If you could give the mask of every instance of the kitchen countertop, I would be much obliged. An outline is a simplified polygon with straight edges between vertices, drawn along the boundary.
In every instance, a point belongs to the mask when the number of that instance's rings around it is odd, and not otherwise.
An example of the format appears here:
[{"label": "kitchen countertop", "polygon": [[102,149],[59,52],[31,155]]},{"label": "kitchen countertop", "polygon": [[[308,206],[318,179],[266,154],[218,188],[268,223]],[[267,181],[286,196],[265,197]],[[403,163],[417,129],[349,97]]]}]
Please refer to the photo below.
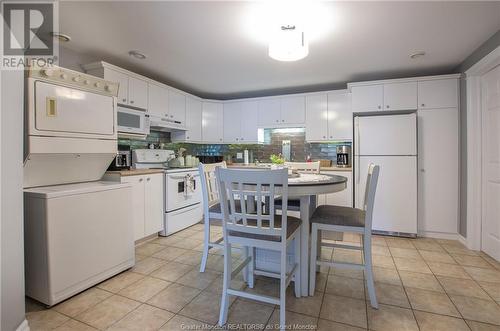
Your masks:
[{"label": "kitchen countertop", "polygon": [[[260,169],[261,169],[266,166],[262,165],[260,165],[250,164],[246,165],[242,163],[232,163],[234,164],[230,164],[226,165],[229,167],[238,168]],[[321,167],[320,170],[323,171],[339,171],[352,172],[352,167],[347,168],[332,166],[328,167]]]},{"label": "kitchen countertop", "polygon": [[131,169],[129,170],[123,170],[107,171],[106,174],[117,174],[121,176],[126,176],[143,175],[160,173],[164,173],[164,169]]}]

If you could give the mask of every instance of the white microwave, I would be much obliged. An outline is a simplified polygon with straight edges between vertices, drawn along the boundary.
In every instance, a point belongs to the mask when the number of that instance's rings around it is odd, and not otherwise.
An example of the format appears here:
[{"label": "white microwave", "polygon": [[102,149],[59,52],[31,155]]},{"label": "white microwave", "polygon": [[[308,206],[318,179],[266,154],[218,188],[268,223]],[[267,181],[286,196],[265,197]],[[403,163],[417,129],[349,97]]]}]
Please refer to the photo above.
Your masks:
[{"label": "white microwave", "polygon": [[127,134],[140,135],[144,136],[150,134],[150,122],[149,115],[142,111],[128,108],[120,106],[118,106],[117,111],[117,116],[118,132]]}]

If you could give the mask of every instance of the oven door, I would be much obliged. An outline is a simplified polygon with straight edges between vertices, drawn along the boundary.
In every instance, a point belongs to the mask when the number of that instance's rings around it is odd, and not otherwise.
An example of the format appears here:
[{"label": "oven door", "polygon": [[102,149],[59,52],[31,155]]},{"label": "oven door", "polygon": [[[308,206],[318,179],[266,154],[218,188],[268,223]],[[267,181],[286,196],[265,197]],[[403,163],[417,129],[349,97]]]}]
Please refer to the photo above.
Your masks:
[{"label": "oven door", "polygon": [[176,173],[166,174],[165,178],[166,182],[165,189],[166,187],[166,212],[177,210],[201,202],[201,189],[200,178],[198,172],[182,172]]},{"label": "oven door", "polygon": [[134,134],[148,135],[150,132],[149,116],[143,111],[134,110],[123,107],[118,107],[117,116],[118,132]]}]

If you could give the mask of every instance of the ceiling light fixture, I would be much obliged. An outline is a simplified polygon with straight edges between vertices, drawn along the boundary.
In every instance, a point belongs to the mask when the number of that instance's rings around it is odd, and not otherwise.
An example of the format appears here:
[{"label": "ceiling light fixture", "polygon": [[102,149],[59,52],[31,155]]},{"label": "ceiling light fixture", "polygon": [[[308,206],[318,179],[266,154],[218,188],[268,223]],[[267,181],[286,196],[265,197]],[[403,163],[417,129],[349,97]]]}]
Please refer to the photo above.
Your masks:
[{"label": "ceiling light fixture", "polygon": [[411,60],[412,59],[415,59],[420,58],[426,55],[426,52],[424,51],[418,51],[410,55]]},{"label": "ceiling light fixture", "polygon": [[296,61],[305,58],[309,52],[308,43],[305,36],[305,32],[300,30],[294,25],[282,25],[279,29],[275,30],[269,43],[268,55],[272,58],[279,61]]},{"label": "ceiling light fixture", "polygon": [[57,32],[50,32],[51,36],[58,39],[60,43],[61,42],[68,42],[72,39],[71,38],[69,35]]},{"label": "ceiling light fixture", "polygon": [[129,56],[131,56],[137,59],[144,60],[142,59],[146,59],[146,55],[136,50],[132,50],[128,52]]}]

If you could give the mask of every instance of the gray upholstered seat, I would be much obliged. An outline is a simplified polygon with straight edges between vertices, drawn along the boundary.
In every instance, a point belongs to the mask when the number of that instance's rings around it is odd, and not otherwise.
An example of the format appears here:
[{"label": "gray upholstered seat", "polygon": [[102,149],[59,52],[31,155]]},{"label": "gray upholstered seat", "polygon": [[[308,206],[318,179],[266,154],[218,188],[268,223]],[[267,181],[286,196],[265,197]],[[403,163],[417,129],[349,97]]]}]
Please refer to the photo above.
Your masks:
[{"label": "gray upholstered seat", "polygon": [[[300,198],[289,198],[287,204],[289,208],[292,207],[294,208],[292,209],[300,209]],[[275,206],[277,209],[281,209],[282,203],[282,199],[275,199]]]},{"label": "gray upholstered seat", "polygon": [[[265,240],[278,242],[282,241],[280,236],[270,236],[266,235],[256,234],[234,231],[229,231],[229,235],[255,239],[261,240]],[[287,238],[289,238],[299,227],[301,223],[301,219],[291,216],[287,216]],[[274,227],[280,228],[282,221],[282,215],[275,215],[274,220]],[[246,223],[252,226],[257,226],[256,220],[250,219]],[[269,227],[269,220],[262,220],[262,227]]]},{"label": "gray upholstered seat", "polygon": [[365,211],[359,209],[348,207],[339,206],[331,205],[323,205],[318,207],[317,208],[311,218],[311,223],[319,223],[331,225],[349,226],[356,227],[364,227],[365,223]]}]

